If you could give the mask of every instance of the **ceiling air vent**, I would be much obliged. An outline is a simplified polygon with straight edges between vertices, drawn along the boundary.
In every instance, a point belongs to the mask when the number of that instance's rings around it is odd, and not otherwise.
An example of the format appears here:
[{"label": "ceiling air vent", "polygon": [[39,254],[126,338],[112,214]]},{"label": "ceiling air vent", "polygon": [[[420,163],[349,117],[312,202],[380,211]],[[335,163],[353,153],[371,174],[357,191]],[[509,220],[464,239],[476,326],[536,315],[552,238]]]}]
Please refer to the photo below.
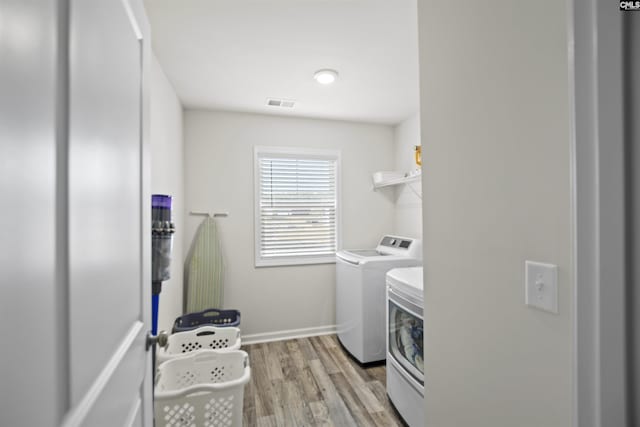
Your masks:
[{"label": "ceiling air vent", "polygon": [[290,108],[294,107],[296,101],[290,100],[271,98],[267,98],[267,105],[270,106],[277,107]]}]

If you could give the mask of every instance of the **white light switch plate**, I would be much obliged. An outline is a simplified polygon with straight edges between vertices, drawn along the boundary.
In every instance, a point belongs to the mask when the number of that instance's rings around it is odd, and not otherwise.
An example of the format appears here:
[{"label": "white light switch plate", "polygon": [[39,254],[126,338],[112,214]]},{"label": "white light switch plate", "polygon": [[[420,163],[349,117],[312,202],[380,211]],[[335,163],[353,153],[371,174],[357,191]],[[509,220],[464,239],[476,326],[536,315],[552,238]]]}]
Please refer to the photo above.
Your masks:
[{"label": "white light switch plate", "polygon": [[557,265],[529,261],[525,261],[525,304],[536,308],[558,314],[558,296],[557,269]]}]

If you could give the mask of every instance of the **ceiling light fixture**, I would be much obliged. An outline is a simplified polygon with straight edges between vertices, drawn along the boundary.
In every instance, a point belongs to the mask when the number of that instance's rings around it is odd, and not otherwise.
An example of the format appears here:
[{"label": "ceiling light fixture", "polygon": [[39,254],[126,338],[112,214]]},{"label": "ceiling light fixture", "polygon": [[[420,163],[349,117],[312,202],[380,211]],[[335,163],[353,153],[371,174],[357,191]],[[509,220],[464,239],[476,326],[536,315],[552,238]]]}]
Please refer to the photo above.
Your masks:
[{"label": "ceiling light fixture", "polygon": [[333,83],[337,78],[338,74],[335,70],[329,69],[323,69],[318,71],[314,74],[314,78],[317,82],[321,84],[326,85]]}]

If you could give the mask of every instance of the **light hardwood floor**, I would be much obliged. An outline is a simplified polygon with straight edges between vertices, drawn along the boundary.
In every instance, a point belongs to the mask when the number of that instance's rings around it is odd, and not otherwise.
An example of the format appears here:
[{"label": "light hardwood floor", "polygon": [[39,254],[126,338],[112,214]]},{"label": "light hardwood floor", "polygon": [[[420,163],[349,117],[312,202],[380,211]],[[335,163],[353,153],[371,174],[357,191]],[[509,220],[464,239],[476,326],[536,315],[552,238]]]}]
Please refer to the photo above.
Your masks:
[{"label": "light hardwood floor", "polygon": [[386,375],[384,365],[363,368],[345,352],[334,335],[242,346],[250,355],[251,381],[245,388],[244,403],[244,426],[293,426],[332,426],[339,427],[362,426],[405,426],[391,405],[385,392]]}]

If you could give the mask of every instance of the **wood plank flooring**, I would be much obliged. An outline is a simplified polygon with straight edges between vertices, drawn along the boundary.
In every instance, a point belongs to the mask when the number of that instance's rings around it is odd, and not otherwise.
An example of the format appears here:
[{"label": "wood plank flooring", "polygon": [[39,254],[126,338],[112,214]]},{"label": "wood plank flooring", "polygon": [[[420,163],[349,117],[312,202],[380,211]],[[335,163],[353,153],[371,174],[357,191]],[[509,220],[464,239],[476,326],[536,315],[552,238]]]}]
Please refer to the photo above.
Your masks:
[{"label": "wood plank flooring", "polygon": [[367,426],[389,427],[405,425],[390,404],[386,394],[386,380],[385,365],[380,365],[363,368],[343,350],[335,335],[330,335],[242,346],[249,355],[252,372],[250,383],[245,387],[243,415],[243,426],[271,427],[332,426],[338,427]]}]

